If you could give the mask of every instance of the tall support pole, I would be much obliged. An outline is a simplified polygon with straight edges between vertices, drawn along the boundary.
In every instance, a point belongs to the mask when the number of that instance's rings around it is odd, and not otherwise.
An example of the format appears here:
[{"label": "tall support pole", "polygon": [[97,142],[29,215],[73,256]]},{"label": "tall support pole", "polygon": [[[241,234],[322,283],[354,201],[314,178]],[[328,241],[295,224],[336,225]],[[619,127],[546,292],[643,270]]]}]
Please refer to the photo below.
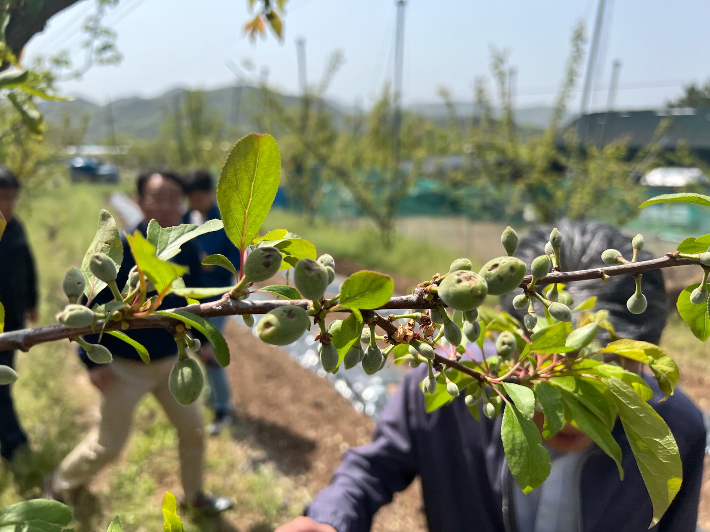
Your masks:
[{"label": "tall support pole", "polygon": [[608,96],[607,105],[607,113],[613,110],[615,103],[616,95],[618,88],[618,84],[621,66],[621,61],[616,59],[613,63],[613,67]]},{"label": "tall support pole", "polygon": [[305,134],[308,122],[308,111],[309,105],[307,89],[306,55],[305,52],[305,39],[301,37],[296,40],[298,68],[299,88],[301,95],[301,131]]},{"label": "tall support pole", "polygon": [[394,106],[393,141],[393,152],[395,169],[399,169],[400,159],[400,143],[402,115],[401,104],[402,82],[403,72],[404,30],[405,0],[398,0],[397,7],[397,21],[396,30],[395,53],[394,90]]},{"label": "tall support pole", "polygon": [[585,80],[580,111],[580,115],[585,115],[588,111],[589,100],[591,95],[595,66],[602,32],[602,28],[604,20],[604,13],[606,4],[606,0],[599,0],[598,8],[591,46],[588,61],[587,70],[585,76]]}]

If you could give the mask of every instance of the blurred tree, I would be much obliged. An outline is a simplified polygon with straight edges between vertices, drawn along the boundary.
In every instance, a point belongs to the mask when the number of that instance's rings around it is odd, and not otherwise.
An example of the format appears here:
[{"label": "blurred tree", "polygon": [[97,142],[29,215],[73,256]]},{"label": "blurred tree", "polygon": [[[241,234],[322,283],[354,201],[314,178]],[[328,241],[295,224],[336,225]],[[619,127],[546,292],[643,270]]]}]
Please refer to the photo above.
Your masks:
[{"label": "blurred tree", "polygon": [[710,107],[710,80],[703,85],[697,84],[694,82],[683,87],[684,94],[676,99],[668,102],[667,107]]}]

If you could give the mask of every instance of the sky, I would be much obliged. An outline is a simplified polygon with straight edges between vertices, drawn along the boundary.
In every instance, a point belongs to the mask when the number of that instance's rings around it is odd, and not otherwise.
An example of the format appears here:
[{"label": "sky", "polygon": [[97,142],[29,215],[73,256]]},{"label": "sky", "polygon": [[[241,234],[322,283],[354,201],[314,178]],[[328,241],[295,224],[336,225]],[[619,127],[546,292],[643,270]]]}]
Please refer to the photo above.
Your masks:
[{"label": "sky", "polygon": [[[121,0],[104,21],[118,32],[118,47],[124,58],[118,66],[93,67],[81,80],[62,82],[60,91],[99,103],[131,96],[153,97],[176,87],[213,89],[233,84],[237,78],[227,64],[244,65],[247,60],[256,67],[240,75],[256,80],[267,70],[269,85],[289,93],[298,93],[296,39],[305,38],[308,83],[319,83],[330,54],[339,49],[346,60],[328,88],[326,96],[346,105],[370,106],[392,78],[396,19],[396,0],[288,0],[284,23],[285,37],[281,43],[271,34],[253,44],[243,35],[242,26],[250,18],[246,0]],[[442,102],[437,91],[445,86],[456,101],[473,101],[472,83],[478,76],[490,76],[490,46],[509,51],[509,64],[517,70],[515,105],[520,108],[551,104],[562,80],[573,27],[584,20],[590,41],[599,0],[407,0],[405,14],[403,104]],[[710,48],[710,2],[689,0],[607,0],[606,17],[592,103],[596,110],[606,109],[613,60],[621,61],[616,109],[657,108],[680,94],[682,84],[710,79],[706,53]],[[84,19],[95,7],[95,0],[85,0],[51,19],[45,31],[29,41],[26,59],[67,49],[78,65],[83,60],[81,26]],[[582,92],[576,92],[570,110],[578,111]]]}]

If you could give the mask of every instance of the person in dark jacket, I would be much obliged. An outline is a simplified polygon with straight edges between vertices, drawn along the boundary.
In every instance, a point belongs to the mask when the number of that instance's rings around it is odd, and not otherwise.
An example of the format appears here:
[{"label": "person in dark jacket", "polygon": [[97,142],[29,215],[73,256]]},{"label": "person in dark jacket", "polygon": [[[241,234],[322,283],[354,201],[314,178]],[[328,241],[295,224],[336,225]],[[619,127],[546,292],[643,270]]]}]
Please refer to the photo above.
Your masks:
[{"label": "person in dark jacket", "polygon": [[[90,360],[83,349],[79,349],[79,356],[87,368],[90,381],[101,393],[100,416],[98,424],[47,479],[45,497],[57,499],[73,498],[73,494],[87,485],[96,473],[119,454],[129,435],[133,413],[140,399],[149,392],[153,394],[178,432],[181,475],[184,492],[184,505],[208,514],[215,514],[231,508],[231,499],[206,494],[203,490],[203,476],[205,446],[201,410],[198,402],[186,407],[181,406],[169,391],[168,378],[177,356],[177,347],[170,333],[164,329],[141,329],[125,331],[128,335],[145,346],[151,357],[150,365],[143,363],[135,349],[128,344],[109,335],[103,335],[101,343],[110,350],[114,358],[110,364],[98,365]],[[131,233],[138,230],[145,236],[149,219],[155,219],[162,227],[179,226],[183,212],[184,185],[180,176],[170,172],[147,172],[138,177],[137,188],[139,203],[145,218]],[[172,261],[190,268],[184,279],[187,286],[200,286],[200,261],[197,248],[188,240]],[[117,280],[119,286],[124,286],[135,262],[124,234],[122,240],[124,253]],[[172,308],[186,305],[185,299],[175,295],[168,295],[163,301],[161,308]],[[111,293],[106,289],[95,298],[96,303],[106,303],[112,299]],[[86,341],[94,343],[98,341],[98,335],[88,335]]]},{"label": "person in dark jacket", "polygon": [[[226,370],[218,363],[211,345],[205,341],[200,350],[200,355],[206,371],[210,394],[209,403],[214,412],[214,421],[207,426],[208,434],[215,435],[236,422],[236,413],[232,400],[231,392]],[[186,174],[185,178],[187,195],[190,208],[183,218],[183,223],[200,225],[209,220],[222,218],[214,196],[214,189],[212,177],[206,170],[194,170]],[[239,271],[240,263],[240,254],[238,249],[229,239],[223,229],[201,235],[194,240],[199,249],[201,260],[210,255],[219,254],[225,256]],[[201,284],[206,287],[232,287],[236,281],[231,273],[224,268],[212,265],[201,265]],[[228,317],[222,316],[209,319],[223,333]],[[219,299],[215,297],[204,301]]]},{"label": "person in dark jacket", "polygon": [[[4,166],[0,164],[0,210],[8,224],[0,239],[0,301],[4,308],[4,331],[11,331],[24,328],[26,319],[32,322],[37,321],[37,306],[38,296],[36,272],[33,257],[22,224],[14,214],[14,209],[20,189],[19,180]],[[20,424],[14,407],[10,385],[0,385],[0,456],[6,460],[11,461],[18,450],[27,444],[27,437]],[[0,364],[13,367],[15,351],[2,351],[0,355]]]},{"label": "person in dark jacket", "polygon": [[[542,485],[526,496],[517,486],[508,469],[501,441],[501,416],[491,420],[482,416],[478,422],[469,414],[462,395],[447,406],[428,414],[419,384],[426,374],[424,366],[411,371],[384,410],[370,444],[347,451],[328,488],[317,494],[303,516],[280,528],[276,532],[364,532],[370,529],[374,513],[420,476],[428,529],[432,532],[482,531],[491,532],[641,532],[647,530],[652,518],[652,505],[620,421],[611,432],[621,448],[625,479],[621,481],[614,462],[584,435],[570,426],[545,443],[552,457],[551,475]],[[706,435],[701,412],[679,388],[666,402],[652,377],[643,376],[655,394],[650,404],[669,426],[677,442],[683,466],[683,485],[664,516],[652,530],[660,532],[695,532],[702,477]],[[578,303],[592,295],[598,295],[597,310],[606,308],[619,336],[658,343],[666,321],[665,298],[661,271],[643,273],[643,287],[650,306],[642,316],[630,314],[624,305],[635,286],[629,278],[613,277],[606,283],[598,281],[571,283],[566,287]],[[563,235],[562,269],[571,270],[603,267],[600,256],[605,249],[614,248],[631,257],[631,241],[609,226],[595,222],[575,223],[564,222],[558,226]],[[533,231],[515,253],[528,264],[541,252],[552,227]],[[502,300],[505,310],[513,312],[510,295]]]}]

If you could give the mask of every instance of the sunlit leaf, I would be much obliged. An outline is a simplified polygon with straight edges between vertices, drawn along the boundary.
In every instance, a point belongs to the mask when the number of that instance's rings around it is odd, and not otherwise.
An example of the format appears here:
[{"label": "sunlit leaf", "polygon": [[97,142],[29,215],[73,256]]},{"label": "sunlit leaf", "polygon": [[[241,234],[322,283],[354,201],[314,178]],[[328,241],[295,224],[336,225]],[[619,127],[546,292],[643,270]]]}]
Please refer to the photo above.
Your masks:
[{"label": "sunlit leaf", "polygon": [[678,311],[683,320],[688,324],[695,337],[702,341],[707,340],[710,336],[710,318],[708,314],[708,302],[701,304],[695,304],[690,301],[690,296],[693,290],[698,287],[700,283],[697,283],[685,288],[679,295],[676,305]]},{"label": "sunlit leaf", "polygon": [[381,273],[370,271],[360,271],[350,276],[343,282],[339,304],[344,307],[362,309],[375,309],[380,307],[388,302],[392,296],[394,289],[393,279]]},{"label": "sunlit leaf", "polygon": [[230,356],[229,347],[222,334],[216,326],[206,319],[189,312],[179,310],[172,312],[159,310],[157,313],[176,319],[195,328],[205,336],[212,346],[217,360],[221,366],[226,367],[230,361]]},{"label": "sunlit leaf", "polygon": [[1,509],[0,510],[0,526],[13,525],[35,520],[57,525],[66,526],[72,521],[72,510],[66,505],[58,501],[45,499],[34,499],[16,503]]},{"label": "sunlit leaf", "polygon": [[188,268],[161,259],[156,256],[156,249],[154,245],[144,238],[140,231],[135,231],[133,235],[127,235],[127,240],[136,263],[139,269],[153,284],[160,294],[169,287],[177,279],[188,272]]},{"label": "sunlit leaf", "polygon": [[667,194],[656,196],[642,203],[638,208],[643,208],[652,205],[662,203],[684,203],[695,204],[705,206],[710,206],[710,196],[694,193],[677,193],[673,194]]},{"label": "sunlit leaf", "polygon": [[86,280],[86,285],[84,292],[90,303],[95,298],[98,293],[106,287],[105,283],[94,276],[89,267],[90,256],[94,253],[106,253],[116,264],[118,269],[120,269],[123,257],[123,247],[116,222],[111,214],[106,210],[102,209],[99,219],[99,226],[97,232],[82,261],[81,270]]},{"label": "sunlit leaf", "polygon": [[166,492],[162,505],[162,511],[164,519],[164,523],[163,532],[183,532],[183,527],[181,519],[177,514],[177,502],[175,497],[171,492]]},{"label": "sunlit leaf", "polygon": [[541,435],[534,422],[528,419],[520,413],[514,404],[506,404],[501,429],[501,436],[506,457],[510,470],[517,484],[525,494],[529,493],[544,482],[549,475],[551,467],[549,454],[541,444]]},{"label": "sunlit leaf", "polygon": [[710,234],[708,235],[704,235],[697,238],[689,237],[683,240],[678,246],[677,250],[682,253],[694,254],[706,252],[710,246]]},{"label": "sunlit leaf", "polygon": [[543,409],[544,419],[543,430],[542,434],[544,438],[550,438],[556,434],[564,425],[565,421],[564,409],[561,400],[561,392],[555,387],[544,381],[536,381],[534,387],[535,394]]},{"label": "sunlit leaf", "polygon": [[268,285],[270,286],[263,287],[258,290],[258,292],[263,292],[272,293],[286,299],[290,300],[303,299],[303,298],[296,288],[285,285]]},{"label": "sunlit leaf", "polygon": [[209,220],[199,226],[194,224],[182,224],[177,226],[164,228],[159,225],[157,221],[153,219],[148,223],[146,239],[156,247],[156,256],[163,260],[167,260],[175,256],[181,251],[181,247],[184,243],[201,235],[211,232],[217,231],[223,228],[223,222],[218,219]]},{"label": "sunlit leaf", "polygon": [[107,331],[106,333],[119,339],[132,346],[136,351],[139,355],[142,361],[149,365],[150,362],[150,356],[148,351],[143,345],[124,333],[120,331]]},{"label": "sunlit leaf", "polygon": [[672,395],[674,387],[679,379],[679,368],[675,362],[664,350],[657,346],[648,342],[626,339],[622,339],[610,343],[600,352],[605,353],[611,353],[647,364],[652,371],[661,391],[667,396]]},{"label": "sunlit leaf", "polygon": [[42,136],[46,128],[44,118],[40,111],[33,102],[25,98],[20,98],[12,92],[8,92],[7,97],[18,112],[23,122],[30,132],[38,137]]}]

